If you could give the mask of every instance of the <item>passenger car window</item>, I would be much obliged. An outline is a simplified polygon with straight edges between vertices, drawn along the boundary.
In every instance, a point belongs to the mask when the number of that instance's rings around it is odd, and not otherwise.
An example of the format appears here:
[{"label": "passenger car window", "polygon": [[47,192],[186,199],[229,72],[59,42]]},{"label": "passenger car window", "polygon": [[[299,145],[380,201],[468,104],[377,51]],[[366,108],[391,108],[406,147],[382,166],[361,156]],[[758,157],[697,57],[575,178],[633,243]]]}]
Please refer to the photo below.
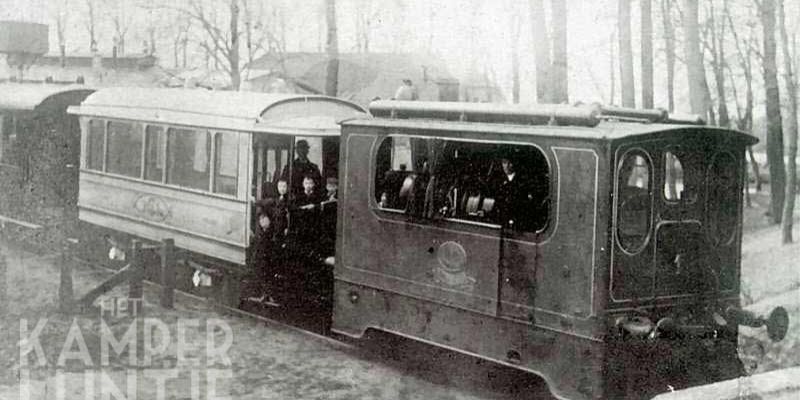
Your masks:
[{"label": "passenger car window", "polygon": [[425,138],[390,136],[382,142],[377,153],[375,183],[375,199],[381,209],[400,211],[427,219],[444,219],[487,223],[525,232],[536,232],[545,228],[549,217],[549,172],[546,159],[539,149],[531,145],[518,145]]},{"label": "passenger car window", "polygon": [[145,142],[146,140],[145,161],[145,179],[151,181],[162,182],[165,162],[164,158],[166,143],[166,135],[163,127],[148,125],[146,128]]},{"label": "passenger car window", "polygon": [[87,159],[87,168],[92,170],[101,171],[103,170],[103,166],[105,131],[105,121],[101,120],[89,120],[88,139],[88,144],[87,148],[88,152]]},{"label": "passenger car window", "polygon": [[631,253],[635,253],[642,250],[647,242],[651,226],[652,212],[652,198],[650,184],[652,180],[652,169],[650,160],[642,150],[633,150],[626,153],[619,163],[617,171],[617,238],[619,246],[624,250]]},{"label": "passenger car window", "polygon": [[737,177],[738,168],[735,157],[728,152],[715,154],[707,172],[707,187],[706,224],[709,237],[713,244],[728,244],[732,239],[736,231],[736,224],[738,216],[739,195]]},{"label": "passenger car window", "polygon": [[210,141],[208,132],[187,129],[169,128],[168,133],[168,160],[167,183],[195,189],[209,190],[209,167]]},{"label": "passenger car window", "polygon": [[108,124],[106,171],[110,173],[118,174],[132,177],[139,178],[141,174],[142,135],[140,130],[132,123],[112,121]]},{"label": "passenger car window", "polygon": [[231,195],[236,195],[237,191],[238,161],[238,134],[231,132],[218,132],[215,136],[215,161],[214,192]]}]

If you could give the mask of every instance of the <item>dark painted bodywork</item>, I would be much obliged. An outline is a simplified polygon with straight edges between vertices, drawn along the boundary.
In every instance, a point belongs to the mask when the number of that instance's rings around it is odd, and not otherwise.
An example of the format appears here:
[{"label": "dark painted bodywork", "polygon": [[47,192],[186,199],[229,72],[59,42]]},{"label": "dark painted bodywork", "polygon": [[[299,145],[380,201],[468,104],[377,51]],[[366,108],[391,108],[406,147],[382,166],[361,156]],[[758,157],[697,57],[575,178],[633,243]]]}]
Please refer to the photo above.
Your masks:
[{"label": "dark painted bodywork", "polygon": [[[739,253],[740,249],[741,167],[733,172],[736,184],[735,198],[728,199],[736,213],[730,237],[721,242],[708,238],[708,219],[714,215],[706,206],[707,194],[698,193],[693,204],[668,204],[661,195],[663,175],[662,151],[681,145],[694,152],[690,162],[704,177],[715,152],[726,151],[741,165],[745,146],[753,139],[737,132],[701,127],[630,123],[602,123],[596,127],[533,126],[410,119],[381,118],[344,122],[341,151],[341,194],[339,216],[333,330],[358,337],[368,329],[384,330],[521,368],[542,375],[556,397],[574,399],[637,396],[666,390],[665,380],[676,387],[696,381],[673,373],[681,369],[675,366],[653,382],[630,383],[628,371],[638,365],[670,365],[678,354],[712,353],[707,365],[735,360],[736,328],[710,333],[711,346],[698,340],[657,338],[638,346],[614,324],[618,318],[644,313],[655,321],[664,316],[673,316],[687,323],[710,318],[710,310],[738,304]],[[524,233],[489,225],[444,219],[430,220],[380,208],[374,194],[376,152],[381,140],[389,135],[407,135],[500,143],[523,143],[538,146],[547,158],[550,171],[550,216],[547,228],[537,233]],[[616,170],[619,156],[634,146],[654,155],[650,188],[649,233],[645,244],[635,253],[624,253],[616,239]],[[440,253],[450,241],[459,244],[466,254],[463,269],[450,279],[441,279]],[[685,256],[682,274],[665,271],[677,253]],[[738,369],[723,366],[713,379],[734,375]],[[704,272],[691,269],[702,262]]]}]

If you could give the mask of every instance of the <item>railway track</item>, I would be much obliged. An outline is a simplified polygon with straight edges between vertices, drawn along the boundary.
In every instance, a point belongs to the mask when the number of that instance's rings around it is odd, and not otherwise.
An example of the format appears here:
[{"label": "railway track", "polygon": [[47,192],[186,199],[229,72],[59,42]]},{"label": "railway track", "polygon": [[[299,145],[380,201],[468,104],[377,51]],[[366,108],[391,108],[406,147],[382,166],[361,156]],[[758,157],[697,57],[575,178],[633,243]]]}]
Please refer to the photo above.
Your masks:
[{"label": "railway track", "polygon": [[[470,393],[479,398],[492,399],[553,399],[543,380],[535,375],[480,359],[378,331],[369,331],[362,339],[355,339],[318,328],[321,324],[292,318],[289,311],[285,309],[252,305],[241,308],[231,307],[217,303],[212,299],[176,289],[176,303],[210,306],[225,314],[258,322],[271,328],[275,328],[314,340],[323,342],[335,349],[376,363],[384,364],[401,371],[405,375],[413,376],[437,385],[457,387]],[[74,264],[108,273],[116,272],[115,268],[78,256],[71,256]],[[158,296],[155,292],[161,285],[145,279],[146,296]],[[44,257],[58,259],[59,254],[50,254]]]}]

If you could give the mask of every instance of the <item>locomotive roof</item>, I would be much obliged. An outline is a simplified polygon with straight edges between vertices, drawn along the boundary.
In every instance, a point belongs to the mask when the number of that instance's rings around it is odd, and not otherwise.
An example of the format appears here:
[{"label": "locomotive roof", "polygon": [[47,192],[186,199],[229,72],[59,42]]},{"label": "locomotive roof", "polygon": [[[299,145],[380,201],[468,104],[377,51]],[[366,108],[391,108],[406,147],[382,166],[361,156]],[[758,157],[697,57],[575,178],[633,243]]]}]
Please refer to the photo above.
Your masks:
[{"label": "locomotive roof", "polygon": [[412,129],[422,131],[433,131],[435,135],[456,135],[461,132],[521,134],[557,138],[613,142],[634,138],[640,139],[646,136],[656,136],[679,131],[694,132],[703,131],[707,133],[715,132],[749,144],[758,141],[753,137],[734,130],[706,126],[699,116],[674,116],[662,109],[639,109],[591,104],[539,104],[533,105],[481,103],[379,100],[370,103],[370,110],[375,119],[362,119],[345,122],[349,125]]},{"label": "locomotive roof", "polygon": [[434,135],[449,136],[458,132],[492,133],[505,134],[517,134],[553,138],[575,139],[593,141],[617,142],[629,139],[640,139],[648,137],[656,137],[667,132],[686,131],[701,131],[729,135],[747,145],[755,144],[758,140],[754,137],[739,131],[711,126],[700,126],[693,124],[675,124],[659,123],[625,122],[610,120],[601,120],[594,126],[556,125],[535,125],[481,122],[471,122],[436,119],[413,118],[407,119],[381,118],[360,118],[344,121],[343,125],[351,126],[378,127],[427,131]]},{"label": "locomotive roof", "polygon": [[356,104],[328,96],[229,91],[211,91],[199,89],[149,88],[105,88],[93,93],[78,107],[71,107],[69,112],[79,115],[126,119],[147,122],[175,124],[230,130],[257,131],[292,134],[339,135],[338,120],[365,115],[366,111]]},{"label": "locomotive roof", "polygon": [[28,83],[2,83],[0,86],[0,110],[21,111],[32,111],[50,97],[58,95],[76,92],[91,92],[93,89],[80,85],[66,85],[50,84]]}]

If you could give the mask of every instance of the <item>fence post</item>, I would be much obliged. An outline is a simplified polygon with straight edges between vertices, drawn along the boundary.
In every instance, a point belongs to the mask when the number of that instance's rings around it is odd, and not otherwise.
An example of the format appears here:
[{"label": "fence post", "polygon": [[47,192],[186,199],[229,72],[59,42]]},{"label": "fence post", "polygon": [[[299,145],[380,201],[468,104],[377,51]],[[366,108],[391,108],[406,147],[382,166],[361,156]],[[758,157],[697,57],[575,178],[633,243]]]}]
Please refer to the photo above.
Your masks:
[{"label": "fence post", "polygon": [[161,264],[160,277],[162,288],[160,300],[161,306],[170,309],[174,308],[174,294],[176,282],[175,259],[175,254],[174,239],[164,239],[161,249]]},{"label": "fence post", "polygon": [[144,268],[144,255],[142,247],[142,242],[138,240],[132,240],[131,274],[129,280],[129,310],[131,310],[132,315],[136,315],[140,312],[143,305],[143,290]]},{"label": "fence post", "polygon": [[70,247],[68,244],[64,244],[60,257],[60,282],[58,294],[59,296],[59,308],[62,313],[71,313],[74,309],[74,292],[73,294],[72,261],[70,251]]}]

